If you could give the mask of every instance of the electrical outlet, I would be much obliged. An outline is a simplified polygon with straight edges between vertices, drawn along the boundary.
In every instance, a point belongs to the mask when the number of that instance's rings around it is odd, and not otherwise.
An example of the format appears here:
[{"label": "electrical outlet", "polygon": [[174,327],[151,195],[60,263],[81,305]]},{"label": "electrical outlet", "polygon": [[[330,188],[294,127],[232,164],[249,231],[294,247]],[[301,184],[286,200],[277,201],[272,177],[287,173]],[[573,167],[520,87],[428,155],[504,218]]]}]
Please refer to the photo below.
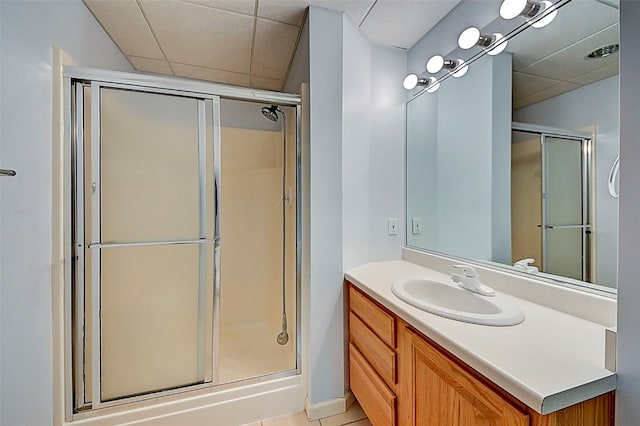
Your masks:
[{"label": "electrical outlet", "polygon": [[391,235],[397,235],[398,233],[398,222],[397,218],[389,218],[388,221],[388,234]]},{"label": "electrical outlet", "polygon": [[412,218],[412,233],[415,235],[420,234],[422,233],[422,229],[421,218]]}]

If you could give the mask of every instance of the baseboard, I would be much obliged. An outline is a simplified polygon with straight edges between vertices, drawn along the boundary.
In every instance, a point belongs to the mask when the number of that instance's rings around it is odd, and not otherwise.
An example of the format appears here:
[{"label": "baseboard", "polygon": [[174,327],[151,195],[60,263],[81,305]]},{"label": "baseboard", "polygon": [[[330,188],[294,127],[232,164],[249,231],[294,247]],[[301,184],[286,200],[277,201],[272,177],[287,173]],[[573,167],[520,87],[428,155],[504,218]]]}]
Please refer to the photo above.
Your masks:
[{"label": "baseboard", "polygon": [[312,421],[327,417],[346,412],[349,407],[355,402],[355,398],[350,391],[343,397],[314,404],[310,403],[308,396],[305,401],[305,409],[308,419]]}]

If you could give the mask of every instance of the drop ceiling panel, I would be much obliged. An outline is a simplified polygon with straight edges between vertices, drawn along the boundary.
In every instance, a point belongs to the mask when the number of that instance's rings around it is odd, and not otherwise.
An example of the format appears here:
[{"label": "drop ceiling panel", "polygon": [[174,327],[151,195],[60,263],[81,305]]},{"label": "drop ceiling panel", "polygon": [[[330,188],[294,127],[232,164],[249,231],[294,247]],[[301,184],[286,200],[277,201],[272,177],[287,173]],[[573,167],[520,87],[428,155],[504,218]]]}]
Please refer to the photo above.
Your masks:
[{"label": "drop ceiling panel", "polygon": [[611,77],[619,73],[619,64],[618,62],[605,66],[596,70],[579,76],[571,80],[573,82],[584,85],[593,83],[603,79]]},{"label": "drop ceiling panel", "polygon": [[169,61],[206,67],[247,74],[249,73],[254,18],[252,17],[178,1],[141,0],[143,10],[166,56]]},{"label": "drop ceiling panel", "polygon": [[300,26],[303,22],[305,15],[308,2],[299,0],[263,0],[258,2],[257,16],[260,17]]},{"label": "drop ceiling panel", "polygon": [[425,32],[436,24],[460,2],[460,0],[378,0],[360,27],[372,42],[379,43],[408,49],[425,34]]},{"label": "drop ceiling panel", "polygon": [[530,105],[575,89],[580,87],[582,87],[578,84],[567,82],[563,82],[559,84],[543,90],[539,92],[533,94],[513,101],[513,108],[514,110]]},{"label": "drop ceiling panel", "polygon": [[618,37],[618,24],[612,26],[563,49],[523,69],[524,72],[551,78],[568,81],[588,72],[594,71],[604,66],[619,62],[619,54],[617,53],[601,59],[587,60],[583,58],[591,51],[612,43],[617,43]]},{"label": "drop ceiling panel", "polygon": [[284,80],[286,77],[290,61],[295,48],[300,28],[295,26],[278,22],[258,18],[256,23],[255,38],[251,71],[252,75],[277,79]]},{"label": "drop ceiling panel", "polygon": [[163,74],[174,75],[167,61],[161,60],[151,59],[132,56],[127,56],[127,58],[136,70],[147,72]]},{"label": "drop ceiling panel", "polygon": [[534,75],[531,75],[519,72],[513,72],[512,76],[513,92],[513,99],[519,99],[528,96],[562,83],[563,82],[554,79],[550,79]]},{"label": "drop ceiling panel", "polygon": [[172,63],[171,65],[176,75],[178,76],[197,79],[242,86],[248,86],[250,82],[249,75],[247,74],[235,73],[221,70],[176,63]]},{"label": "drop ceiling panel", "polygon": [[162,52],[155,39],[144,17],[135,0],[106,1],[96,0],[84,0],[85,4],[125,55],[130,55],[155,59],[164,59]]},{"label": "drop ceiling panel", "polygon": [[188,3],[197,4],[205,6],[224,10],[243,14],[248,15],[253,15],[255,10],[256,0],[181,0]]},{"label": "drop ceiling panel", "polygon": [[513,59],[514,70],[519,71],[536,62],[558,51],[618,22],[618,9],[593,0],[574,0],[559,10],[557,17],[552,23],[542,29],[530,28],[520,35],[510,40],[507,50],[511,52],[518,52]]},{"label": "drop ceiling panel", "polygon": [[310,0],[305,3],[316,6],[343,11],[353,22],[359,25],[365,17],[367,13],[376,2],[376,0]]},{"label": "drop ceiling panel", "polygon": [[251,78],[251,82],[250,86],[256,88],[268,90],[281,91],[284,84],[284,80],[273,79],[269,78],[253,76]]}]

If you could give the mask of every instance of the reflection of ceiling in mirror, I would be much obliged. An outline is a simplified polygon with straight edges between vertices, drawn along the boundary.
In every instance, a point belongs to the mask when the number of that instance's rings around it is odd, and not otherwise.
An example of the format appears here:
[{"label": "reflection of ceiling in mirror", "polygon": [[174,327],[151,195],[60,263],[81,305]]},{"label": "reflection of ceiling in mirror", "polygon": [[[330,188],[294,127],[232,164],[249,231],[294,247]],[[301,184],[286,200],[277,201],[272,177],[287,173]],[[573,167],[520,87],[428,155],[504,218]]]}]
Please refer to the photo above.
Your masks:
[{"label": "reflection of ceiling in mirror", "polygon": [[610,44],[618,43],[618,0],[574,0],[560,9],[556,19],[549,25],[541,29],[531,28],[510,40],[507,50],[513,53],[513,108],[518,109],[561,94],[612,76],[618,73],[619,54],[616,53],[604,58],[588,60],[584,58],[589,52]]}]

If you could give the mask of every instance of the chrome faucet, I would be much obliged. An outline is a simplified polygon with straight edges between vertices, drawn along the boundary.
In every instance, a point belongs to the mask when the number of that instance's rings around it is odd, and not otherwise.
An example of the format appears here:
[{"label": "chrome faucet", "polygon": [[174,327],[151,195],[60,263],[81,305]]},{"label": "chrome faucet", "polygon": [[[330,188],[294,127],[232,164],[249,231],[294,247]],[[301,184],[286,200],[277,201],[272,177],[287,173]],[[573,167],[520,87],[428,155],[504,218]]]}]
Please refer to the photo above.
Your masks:
[{"label": "chrome faucet", "polygon": [[488,286],[480,282],[478,274],[474,267],[464,264],[454,265],[454,268],[458,268],[462,270],[462,274],[451,273],[452,280],[464,289],[477,293],[484,296],[495,296],[495,291]]}]

